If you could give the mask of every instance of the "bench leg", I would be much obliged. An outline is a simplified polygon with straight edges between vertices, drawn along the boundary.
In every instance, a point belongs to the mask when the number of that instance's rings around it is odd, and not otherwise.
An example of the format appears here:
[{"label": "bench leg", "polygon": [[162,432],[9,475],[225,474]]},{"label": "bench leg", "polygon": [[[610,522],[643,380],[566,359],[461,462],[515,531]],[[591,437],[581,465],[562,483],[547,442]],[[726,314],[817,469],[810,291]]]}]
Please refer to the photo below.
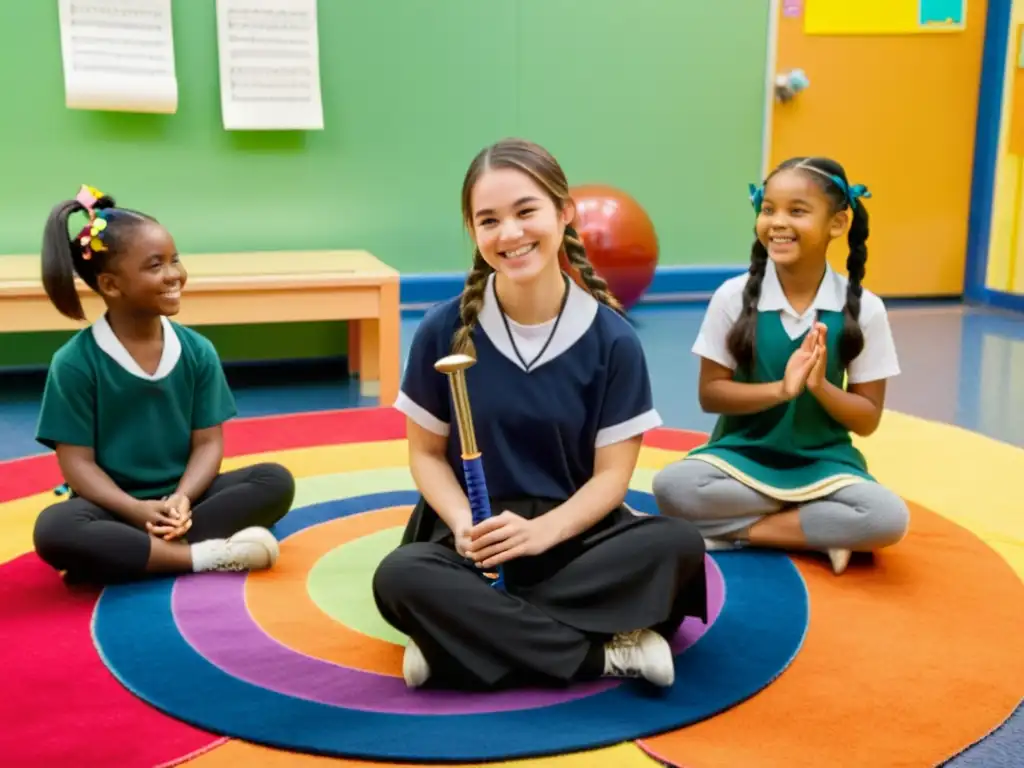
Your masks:
[{"label": "bench leg", "polygon": [[400,337],[400,317],[398,284],[391,284],[381,287],[380,319],[363,319],[358,322],[358,368],[360,379],[360,395],[366,397],[378,397],[380,406],[391,407],[398,395],[401,362]]},{"label": "bench leg", "polygon": [[347,346],[348,370],[350,375],[357,375],[360,370],[360,326],[361,322],[358,320],[349,320],[346,322],[348,339]]},{"label": "bench leg", "polygon": [[379,365],[380,361],[379,340],[379,329],[380,321],[376,319],[360,319],[358,323],[358,338],[359,360],[357,368],[360,380],[360,395],[364,397],[380,396]]}]

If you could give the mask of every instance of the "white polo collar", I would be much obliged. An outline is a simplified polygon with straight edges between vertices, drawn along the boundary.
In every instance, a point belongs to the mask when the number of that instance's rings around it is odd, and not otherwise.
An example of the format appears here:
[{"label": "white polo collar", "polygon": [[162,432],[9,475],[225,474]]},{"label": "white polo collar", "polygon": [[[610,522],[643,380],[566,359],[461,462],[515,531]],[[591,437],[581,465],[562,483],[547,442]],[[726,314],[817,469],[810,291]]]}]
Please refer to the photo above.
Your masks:
[{"label": "white polo collar", "polygon": [[812,312],[821,311],[842,312],[845,305],[846,286],[841,276],[827,264],[825,274],[812,303],[803,315],[795,311],[786,297],[781,285],[774,262],[768,259],[758,304],[758,311],[783,311],[795,318],[800,318]]},{"label": "white polo collar", "polygon": [[[529,367],[531,372],[568,351],[593,325],[599,309],[599,302],[569,278],[569,292],[564,311],[553,338],[541,357]],[[479,325],[499,352],[522,370],[526,370],[513,347],[500,310],[495,300],[493,284],[495,276],[492,272],[488,277],[484,293],[483,305],[478,318]],[[553,320],[544,325],[554,325]]]},{"label": "white polo collar", "polygon": [[104,314],[92,324],[91,332],[99,348],[129,373],[139,378],[151,381],[163,379],[173,371],[181,356],[181,343],[169,319],[161,316],[164,343],[162,355],[157,371],[151,375],[144,371],[113,332]]}]

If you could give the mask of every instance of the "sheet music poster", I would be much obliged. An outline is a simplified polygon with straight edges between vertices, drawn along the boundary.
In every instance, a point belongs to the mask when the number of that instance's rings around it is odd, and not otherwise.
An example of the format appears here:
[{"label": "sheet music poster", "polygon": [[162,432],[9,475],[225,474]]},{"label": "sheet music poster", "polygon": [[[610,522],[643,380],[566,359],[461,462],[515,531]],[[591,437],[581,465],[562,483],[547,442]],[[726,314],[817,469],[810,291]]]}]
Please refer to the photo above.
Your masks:
[{"label": "sheet music poster", "polygon": [[228,130],[321,130],[324,126],[320,77],[317,12],[317,0],[216,0],[222,115],[224,127]]},{"label": "sheet music poster", "polygon": [[58,8],[66,103],[67,108],[158,113],[175,113],[179,104],[173,44],[171,0],[59,0]]}]

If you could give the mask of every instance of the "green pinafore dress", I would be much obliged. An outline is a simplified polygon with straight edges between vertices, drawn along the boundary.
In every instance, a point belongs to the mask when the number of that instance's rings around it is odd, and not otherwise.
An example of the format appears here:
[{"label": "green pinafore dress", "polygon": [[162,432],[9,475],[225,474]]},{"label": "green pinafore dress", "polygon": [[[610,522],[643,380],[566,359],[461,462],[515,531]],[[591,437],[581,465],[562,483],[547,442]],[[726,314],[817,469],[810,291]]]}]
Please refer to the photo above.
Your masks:
[{"label": "green pinafore dress", "polygon": [[[829,415],[813,395],[805,389],[797,398],[758,413],[746,415],[729,415],[720,417],[707,444],[693,449],[686,458],[707,462],[749,487],[775,499],[786,502],[802,502],[827,496],[841,488],[858,482],[873,481],[862,453],[853,445],[849,431]],[[789,358],[803,343],[806,333],[793,340],[787,333],[779,312],[762,312],[758,314],[753,371],[736,371],[735,380],[751,383],[768,383],[782,380]],[[818,321],[827,326],[827,356],[825,377],[836,387],[844,387],[845,372],[839,360],[839,342],[844,320],[842,312],[818,311]]]}]

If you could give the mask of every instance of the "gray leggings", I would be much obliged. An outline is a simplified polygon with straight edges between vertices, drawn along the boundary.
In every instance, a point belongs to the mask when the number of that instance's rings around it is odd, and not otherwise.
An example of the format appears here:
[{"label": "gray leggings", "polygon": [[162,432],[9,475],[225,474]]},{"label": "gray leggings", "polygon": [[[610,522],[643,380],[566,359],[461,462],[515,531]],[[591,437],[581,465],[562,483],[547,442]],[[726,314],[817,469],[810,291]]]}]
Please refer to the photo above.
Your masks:
[{"label": "gray leggings", "polygon": [[[770,498],[732,478],[714,466],[697,459],[684,459],[664,467],[653,479],[653,492],[662,515],[684,518],[695,524],[706,539],[714,539],[748,528],[765,516],[782,511],[793,504]],[[810,547],[824,550],[834,548],[858,551],[869,551],[891,545],[902,539],[908,528],[909,510],[901,498],[880,484],[869,482],[862,482],[842,488],[823,498],[799,504],[799,518],[804,535]]]}]

